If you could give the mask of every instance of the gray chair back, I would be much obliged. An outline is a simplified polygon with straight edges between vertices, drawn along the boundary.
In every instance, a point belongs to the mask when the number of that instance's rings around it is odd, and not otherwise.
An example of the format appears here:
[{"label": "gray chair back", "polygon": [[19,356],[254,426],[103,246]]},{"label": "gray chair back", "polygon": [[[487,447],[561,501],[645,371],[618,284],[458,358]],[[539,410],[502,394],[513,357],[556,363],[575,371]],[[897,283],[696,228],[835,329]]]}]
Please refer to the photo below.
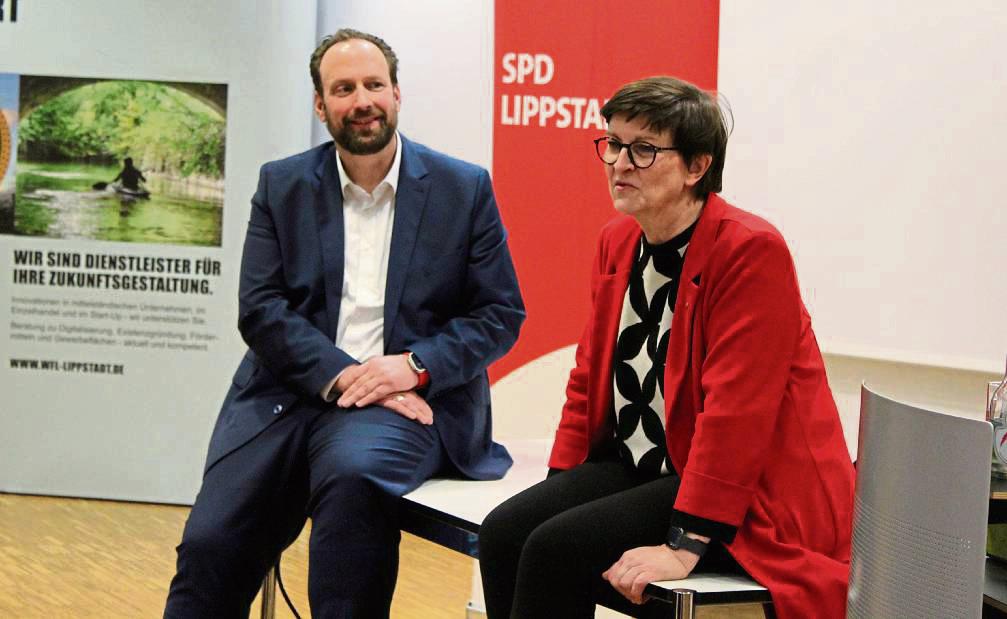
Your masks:
[{"label": "gray chair back", "polygon": [[990,423],[925,410],[878,395],[863,384],[862,390],[851,569],[847,613],[849,619],[870,619],[911,617],[976,618],[981,616],[993,429]]}]

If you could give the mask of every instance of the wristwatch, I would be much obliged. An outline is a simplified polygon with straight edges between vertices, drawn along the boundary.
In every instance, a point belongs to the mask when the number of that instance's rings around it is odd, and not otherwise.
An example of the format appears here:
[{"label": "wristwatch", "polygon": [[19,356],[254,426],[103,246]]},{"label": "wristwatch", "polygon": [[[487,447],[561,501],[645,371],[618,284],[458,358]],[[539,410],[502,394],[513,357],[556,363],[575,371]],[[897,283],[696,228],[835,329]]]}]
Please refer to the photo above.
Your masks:
[{"label": "wristwatch", "polygon": [[680,527],[671,527],[669,530],[668,538],[666,545],[675,550],[686,550],[700,557],[704,555],[708,548],[708,543],[694,538],[688,537],[685,530]]},{"label": "wristwatch", "polygon": [[411,370],[416,374],[421,375],[427,372],[427,370],[420,360],[412,351],[407,353],[406,358],[408,364]]}]

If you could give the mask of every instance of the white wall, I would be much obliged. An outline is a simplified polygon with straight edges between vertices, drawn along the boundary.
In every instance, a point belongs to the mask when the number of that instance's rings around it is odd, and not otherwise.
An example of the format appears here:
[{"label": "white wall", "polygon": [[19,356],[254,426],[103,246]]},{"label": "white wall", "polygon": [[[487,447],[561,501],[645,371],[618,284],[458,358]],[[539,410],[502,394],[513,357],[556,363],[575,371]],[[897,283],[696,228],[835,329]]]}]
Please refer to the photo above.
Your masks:
[{"label": "white wall", "polygon": [[1007,3],[984,0],[844,1],[794,3],[734,0],[721,3],[720,89],[734,105],[737,126],[728,151],[725,193],[742,207],[765,215],[780,228],[795,254],[805,296],[823,346],[833,353],[986,371],[1001,371],[1007,344],[1007,331],[1000,326],[1007,295],[998,272],[1003,259],[1003,211],[999,200],[1007,189],[1001,146],[1007,138],[1004,83],[1007,21]]}]

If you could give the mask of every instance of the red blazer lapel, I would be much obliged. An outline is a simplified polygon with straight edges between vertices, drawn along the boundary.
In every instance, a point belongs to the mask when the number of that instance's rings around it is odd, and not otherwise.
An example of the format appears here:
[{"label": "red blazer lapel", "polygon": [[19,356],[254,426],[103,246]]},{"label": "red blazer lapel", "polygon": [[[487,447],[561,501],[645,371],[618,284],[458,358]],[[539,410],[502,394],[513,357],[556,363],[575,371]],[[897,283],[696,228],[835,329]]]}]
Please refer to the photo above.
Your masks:
[{"label": "red blazer lapel", "polygon": [[591,444],[604,440],[611,434],[607,431],[599,432],[599,428],[609,422],[609,413],[613,407],[614,390],[613,365],[623,304],[632,268],[642,231],[632,218],[620,217],[608,225],[603,233],[605,240],[601,255],[602,272],[595,275],[592,284],[594,315],[592,323],[591,364],[592,375],[589,381],[588,406],[589,436]]},{"label": "red blazer lapel", "polygon": [[702,280],[702,273],[716,238],[725,210],[725,203],[717,194],[710,194],[699,219],[686,253],[672,323],[664,380],[666,427],[672,464],[680,474],[684,468],[695,427],[694,419],[702,406],[702,401],[695,401],[702,393],[693,394],[684,383],[690,368],[690,360],[692,356],[695,313]]},{"label": "red blazer lapel", "polygon": [[610,432],[598,432],[599,428],[609,422],[608,412],[612,409],[614,394],[613,364],[623,301],[627,287],[630,272],[627,264],[627,269],[611,274],[599,277],[595,284],[597,318],[595,322],[592,336],[592,370],[594,374],[589,381],[588,404],[588,419],[591,426],[588,430],[591,446],[610,435]]}]

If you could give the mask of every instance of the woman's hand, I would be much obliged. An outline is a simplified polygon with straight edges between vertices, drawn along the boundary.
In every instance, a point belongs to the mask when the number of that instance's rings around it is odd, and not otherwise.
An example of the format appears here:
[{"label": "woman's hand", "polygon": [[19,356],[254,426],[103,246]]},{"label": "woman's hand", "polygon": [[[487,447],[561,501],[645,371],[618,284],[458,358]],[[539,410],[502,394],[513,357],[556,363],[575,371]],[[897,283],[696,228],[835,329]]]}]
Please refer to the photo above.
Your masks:
[{"label": "woman's hand", "polygon": [[606,580],[620,593],[635,604],[641,604],[646,601],[643,592],[647,584],[657,581],[683,579],[689,575],[699,560],[699,556],[686,550],[673,550],[665,545],[639,547],[626,551],[616,563],[603,573],[602,577]]}]

